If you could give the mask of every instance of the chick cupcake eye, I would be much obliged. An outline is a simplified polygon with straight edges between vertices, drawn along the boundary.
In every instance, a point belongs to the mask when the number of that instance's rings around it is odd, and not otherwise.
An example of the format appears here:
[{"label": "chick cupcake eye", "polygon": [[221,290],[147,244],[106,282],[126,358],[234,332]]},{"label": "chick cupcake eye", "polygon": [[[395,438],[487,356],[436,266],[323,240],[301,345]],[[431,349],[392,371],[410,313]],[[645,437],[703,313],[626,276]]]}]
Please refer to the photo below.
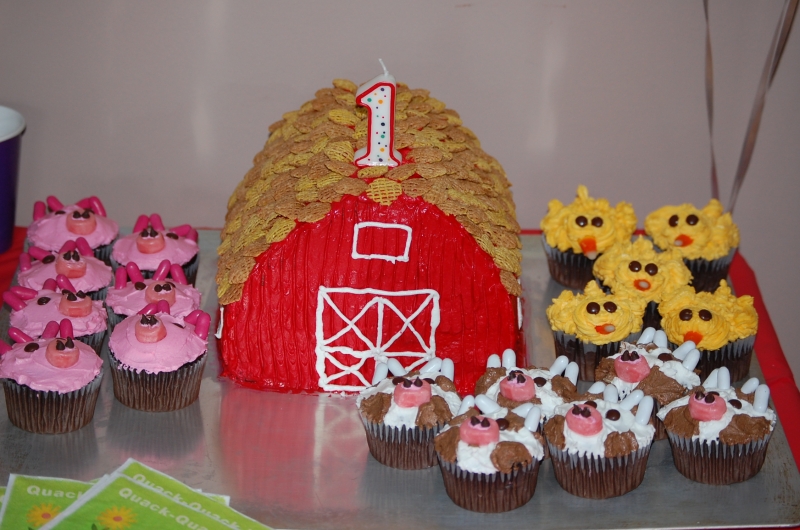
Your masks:
[{"label": "chick cupcake eye", "polygon": [[692,214],[691,214],[687,216],[686,220],[687,224],[691,225],[692,226],[696,225],[699,221],[699,219],[696,215]]},{"label": "chick cupcake eye", "polygon": [[705,309],[703,309],[698,312],[698,316],[699,316],[701,320],[708,321],[712,320],[712,313]]},{"label": "chick cupcake eye", "polygon": [[586,307],[586,311],[590,314],[598,314],[600,310],[600,307],[598,303],[594,302],[589,302]]},{"label": "chick cupcake eye", "polygon": [[596,217],[592,218],[591,223],[593,226],[598,228],[603,226],[603,219],[600,217]]},{"label": "chick cupcake eye", "polygon": [[588,223],[587,217],[583,216],[578,216],[575,220],[576,224],[581,227],[585,227]]},{"label": "chick cupcake eye", "polygon": [[633,272],[638,272],[640,271],[642,267],[640,262],[636,261],[631,261],[629,264],[629,269]]},{"label": "chick cupcake eye", "polygon": [[614,313],[617,309],[617,307],[615,303],[608,301],[610,302],[606,302],[603,304],[603,308],[609,313]]},{"label": "chick cupcake eye", "polygon": [[658,272],[658,267],[656,264],[652,263],[648,263],[645,267],[645,272],[649,275],[651,276],[655,276]]},{"label": "chick cupcake eye", "polygon": [[687,308],[680,311],[679,316],[679,318],[683,321],[689,321],[693,318],[693,314],[692,310]]},{"label": "chick cupcake eye", "polygon": [[678,215],[673,215],[668,219],[668,224],[673,227],[674,227],[678,226],[679,220],[679,219]]}]

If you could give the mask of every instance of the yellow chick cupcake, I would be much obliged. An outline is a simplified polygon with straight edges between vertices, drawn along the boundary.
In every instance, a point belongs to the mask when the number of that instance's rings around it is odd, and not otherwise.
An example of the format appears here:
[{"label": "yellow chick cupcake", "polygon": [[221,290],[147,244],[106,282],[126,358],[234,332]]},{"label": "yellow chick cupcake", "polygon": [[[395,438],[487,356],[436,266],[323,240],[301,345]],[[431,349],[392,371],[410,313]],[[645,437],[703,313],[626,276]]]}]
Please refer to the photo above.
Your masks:
[{"label": "yellow chick cupcake", "polygon": [[590,197],[586,186],[580,185],[577,190],[577,197],[573,203],[565,205],[555,198],[548,203],[548,212],[542,221],[540,226],[543,232],[543,245],[547,256],[550,273],[554,280],[573,289],[580,289],[589,281],[593,279],[592,268],[594,260],[616,243],[630,240],[635,229],[637,220],[632,206],[626,202],[621,202],[612,208],[607,199],[597,199]]},{"label": "yellow chick cupcake", "polygon": [[595,370],[601,358],[608,357],[617,353],[621,341],[635,342],[642,329],[642,319],[647,302],[641,298],[633,298],[604,293],[594,280],[585,285],[584,294],[576,294],[567,290],[563,291],[546,310],[547,315],[554,337],[556,356],[565,355],[569,361],[575,361],[579,367],[579,379],[587,381],[595,381]]},{"label": "yellow chick cupcake", "polygon": [[696,291],[706,291],[713,292],[719,285],[721,280],[726,278],[734,254],[739,244],[739,232],[729,213],[724,213],[722,205],[717,199],[711,199],[707,205],[700,209],[689,203],[665,206],[649,214],[645,220],[645,231],[661,250],[675,249],[680,253],[693,275],[692,284]]},{"label": "yellow chick cupcake", "polygon": [[679,252],[673,249],[662,252],[657,251],[650,240],[639,236],[633,241],[619,243],[615,245],[596,260],[593,268],[594,276],[614,294],[642,298],[648,302],[644,317],[644,327],[653,327],[660,330],[661,315],[658,311],[658,305],[665,297],[678,288],[689,284],[692,277]]},{"label": "yellow chick cupcake", "polygon": [[701,370],[700,377],[705,378],[716,368],[726,366],[730,372],[731,381],[735,382],[745,378],[748,373],[754,341],[758,326],[758,316],[753,304],[753,298],[747,295],[739,297],[734,296],[726,281],[722,280],[718,288],[714,293],[702,292],[696,293],[692,287],[681,287],[660,303],[659,310],[662,316],[662,326],[669,340],[673,345],[692,341],[702,354],[701,360],[697,367]]}]

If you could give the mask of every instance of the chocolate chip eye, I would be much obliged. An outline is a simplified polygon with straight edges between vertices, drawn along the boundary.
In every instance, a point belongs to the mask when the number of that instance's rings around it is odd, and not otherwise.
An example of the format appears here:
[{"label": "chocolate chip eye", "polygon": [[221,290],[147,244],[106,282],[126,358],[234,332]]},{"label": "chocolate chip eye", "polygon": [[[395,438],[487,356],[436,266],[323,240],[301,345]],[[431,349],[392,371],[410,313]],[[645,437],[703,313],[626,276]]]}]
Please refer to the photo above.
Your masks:
[{"label": "chocolate chip eye", "polygon": [[633,272],[638,272],[640,271],[642,267],[640,262],[634,260],[630,262],[628,268]]},{"label": "chocolate chip eye", "polygon": [[614,303],[609,301],[610,302],[604,302],[603,307],[608,313],[612,313],[616,312],[618,306]]},{"label": "chocolate chip eye", "polygon": [[663,354],[659,354],[658,359],[664,362],[670,361],[674,360],[674,358],[671,354],[667,353],[661,353]]},{"label": "chocolate chip eye", "polygon": [[497,424],[498,424],[499,430],[503,431],[507,429],[508,428],[510,424],[508,420],[504,418],[500,418],[496,420]]},{"label": "chocolate chip eye", "polygon": [[597,409],[597,404],[596,402],[592,400],[589,400],[585,402],[585,405]]},{"label": "chocolate chip eye", "polygon": [[77,211],[75,211],[72,213],[72,217],[75,219],[80,219],[81,217],[81,212]]},{"label": "chocolate chip eye", "polygon": [[679,216],[677,215],[673,215],[668,219],[668,224],[673,227],[677,227],[679,222]]},{"label": "chocolate chip eye", "polygon": [[741,401],[740,401],[737,399],[732,399],[728,402],[736,409],[741,409],[742,405]]},{"label": "chocolate chip eye", "polygon": [[584,216],[578,216],[575,220],[575,222],[578,226],[583,227],[587,226],[588,222],[587,218]]},{"label": "chocolate chip eye", "polygon": [[586,307],[586,311],[590,314],[598,314],[600,310],[600,307],[598,303],[594,302],[589,302]]},{"label": "chocolate chip eye", "polygon": [[57,215],[63,215],[67,213],[63,210],[59,210],[54,213]]},{"label": "chocolate chip eye", "polygon": [[612,421],[616,421],[620,419],[621,415],[619,411],[615,409],[609,409],[606,413],[605,417],[610,420]]},{"label": "chocolate chip eye", "polygon": [[37,304],[41,306],[42,305],[46,305],[50,300],[50,298],[46,297],[41,297],[37,300]]},{"label": "chocolate chip eye", "polygon": [[145,283],[141,282],[137,282],[134,284],[134,288],[138,291],[146,289],[146,287]]},{"label": "chocolate chip eye", "polygon": [[603,226],[603,219],[599,217],[596,217],[592,218],[591,223],[594,227],[598,227],[598,228]]},{"label": "chocolate chip eye", "polygon": [[403,382],[404,380],[404,378],[399,376],[398,377],[394,377],[391,382],[395,385],[397,385]]},{"label": "chocolate chip eye", "polygon": [[691,309],[686,308],[680,311],[679,316],[680,320],[685,321],[690,321],[693,317],[693,313]]},{"label": "chocolate chip eye", "polygon": [[24,346],[24,351],[29,353],[32,352],[36,351],[39,347],[37,343],[33,342],[26,344],[25,348]]},{"label": "chocolate chip eye", "polygon": [[176,234],[170,232],[166,234],[167,237],[175,240],[179,239],[179,236]]},{"label": "chocolate chip eye", "polygon": [[47,255],[49,256],[45,256],[42,260],[42,263],[47,264],[51,263],[56,260],[55,256],[51,255]]},{"label": "chocolate chip eye", "polygon": [[702,321],[710,321],[712,318],[712,313],[705,309],[703,309],[698,312],[698,315]]},{"label": "chocolate chip eye", "polygon": [[658,267],[656,264],[652,263],[648,263],[645,267],[645,272],[651,276],[655,276],[658,272]]},{"label": "chocolate chip eye", "polygon": [[539,387],[543,387],[547,382],[547,380],[543,377],[537,377],[534,379],[534,383]]},{"label": "chocolate chip eye", "polygon": [[692,226],[696,225],[699,221],[699,219],[696,215],[692,214],[691,214],[687,216],[686,221],[688,225]]},{"label": "chocolate chip eye", "polygon": [[474,426],[479,424],[481,423],[480,419],[476,416],[472,416],[470,419],[470,424]]}]

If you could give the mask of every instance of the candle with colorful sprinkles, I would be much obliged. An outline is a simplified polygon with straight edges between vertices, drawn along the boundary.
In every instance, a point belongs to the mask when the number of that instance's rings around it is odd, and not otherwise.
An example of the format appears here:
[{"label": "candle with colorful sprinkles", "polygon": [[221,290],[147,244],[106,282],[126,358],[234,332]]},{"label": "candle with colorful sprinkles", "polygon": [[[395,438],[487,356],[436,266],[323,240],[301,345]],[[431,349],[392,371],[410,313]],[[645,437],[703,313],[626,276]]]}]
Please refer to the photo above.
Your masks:
[{"label": "candle with colorful sprinkles", "polygon": [[395,78],[389,74],[382,60],[378,59],[385,72],[359,87],[356,96],[356,103],[369,109],[367,147],[357,150],[354,156],[355,164],[360,167],[373,166],[385,166],[394,167],[402,163],[402,155],[394,149],[394,120],[396,85]]}]

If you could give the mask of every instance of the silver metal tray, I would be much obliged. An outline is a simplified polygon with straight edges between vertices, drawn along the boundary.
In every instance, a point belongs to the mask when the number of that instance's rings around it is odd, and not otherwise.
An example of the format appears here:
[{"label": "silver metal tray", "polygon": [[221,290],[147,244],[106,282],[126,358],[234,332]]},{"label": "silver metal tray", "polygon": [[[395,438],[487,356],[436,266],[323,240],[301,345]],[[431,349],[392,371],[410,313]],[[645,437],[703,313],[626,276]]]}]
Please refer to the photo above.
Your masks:
[{"label": "silver metal tray", "polygon": [[[643,485],[621,498],[599,501],[581,499],[565,493],[556,482],[549,460],[542,464],[534,498],[520,509],[497,515],[476,514],[457,507],[446,496],[438,467],[423,471],[399,471],[382,466],[370,457],[352,397],[264,392],[244,388],[218,377],[220,370],[215,348],[212,343],[198,402],[180,412],[155,414],[130,410],[114,400],[110,375],[106,376],[92,425],[77,432],[55,436],[29,434],[11,425],[5,414],[0,414],[0,483],[6,483],[9,473],[57,476],[89,481],[113,470],[131,456],[204,491],[229,494],[233,507],[275,528],[485,528],[489,527],[562,529],[603,528],[732,528],[800,525],[800,475],[779,422],[772,439],[761,474],[742,484],[716,487],[693,483],[674,469],[668,441],[656,442],[651,452]],[[526,339],[532,364],[548,366],[554,357],[552,336],[543,311],[562,288],[550,279],[538,236],[523,236],[523,277]],[[217,305],[214,281],[218,231],[201,231],[201,264],[196,286],[204,293],[204,309],[213,314]],[[0,312],[0,336],[6,337],[7,311]],[[762,375],[755,358],[750,375]]]}]

